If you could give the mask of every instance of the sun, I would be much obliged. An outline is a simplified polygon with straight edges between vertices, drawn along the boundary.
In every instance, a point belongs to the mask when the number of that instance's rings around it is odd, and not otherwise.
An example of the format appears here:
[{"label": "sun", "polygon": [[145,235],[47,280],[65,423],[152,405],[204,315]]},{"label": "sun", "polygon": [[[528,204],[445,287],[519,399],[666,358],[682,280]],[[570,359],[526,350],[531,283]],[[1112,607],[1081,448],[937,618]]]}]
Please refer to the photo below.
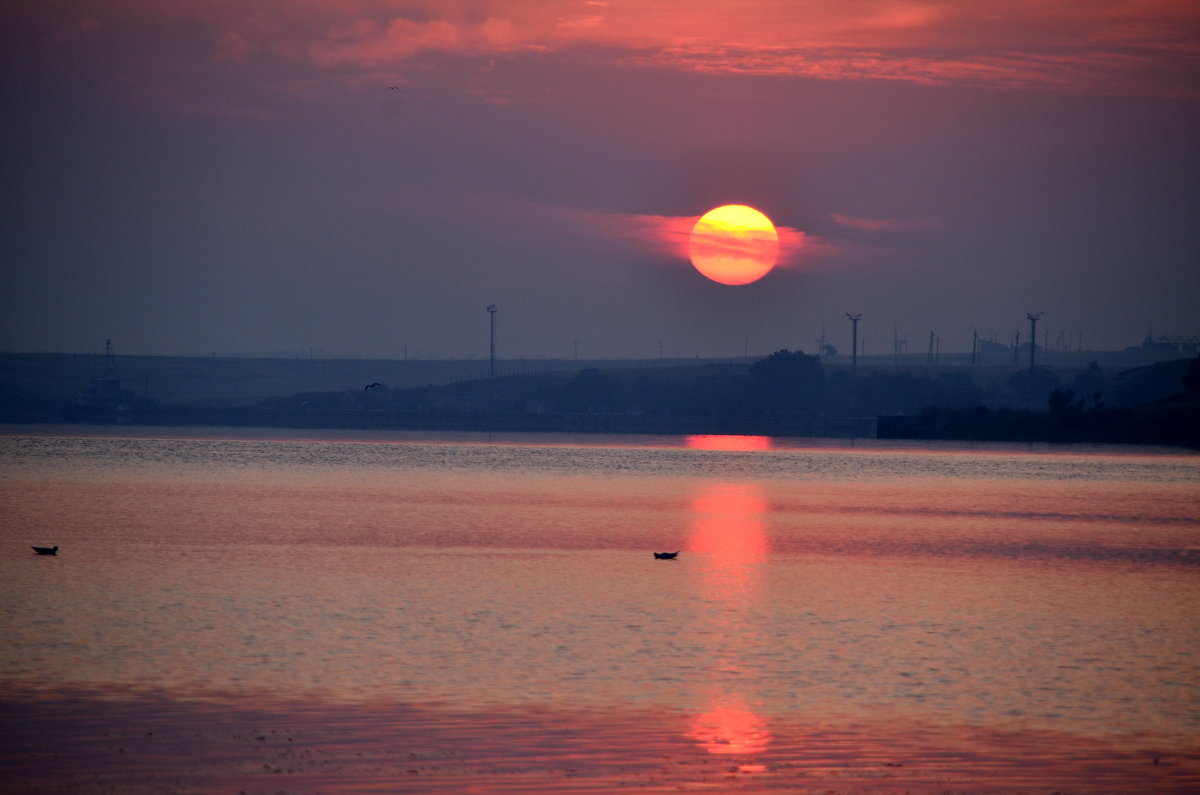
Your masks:
[{"label": "sun", "polygon": [[732,204],[718,207],[704,214],[694,225],[689,238],[689,254],[694,267],[707,278],[726,285],[742,285],[756,281],[768,273],[776,264],[780,250],[779,236],[771,220],[763,213],[749,206]]}]

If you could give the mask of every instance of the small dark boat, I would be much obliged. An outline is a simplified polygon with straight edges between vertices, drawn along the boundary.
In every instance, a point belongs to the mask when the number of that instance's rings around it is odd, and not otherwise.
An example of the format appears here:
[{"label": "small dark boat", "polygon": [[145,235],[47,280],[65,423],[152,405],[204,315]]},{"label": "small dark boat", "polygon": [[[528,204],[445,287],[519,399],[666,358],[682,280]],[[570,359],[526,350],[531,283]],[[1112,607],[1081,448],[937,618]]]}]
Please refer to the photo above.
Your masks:
[{"label": "small dark boat", "polygon": [[678,551],[674,552],[654,552],[653,554],[655,559],[666,560],[676,559],[676,558],[679,553]]},{"label": "small dark boat", "polygon": [[49,547],[31,546],[37,555],[56,555],[58,548],[57,544],[53,547]]}]

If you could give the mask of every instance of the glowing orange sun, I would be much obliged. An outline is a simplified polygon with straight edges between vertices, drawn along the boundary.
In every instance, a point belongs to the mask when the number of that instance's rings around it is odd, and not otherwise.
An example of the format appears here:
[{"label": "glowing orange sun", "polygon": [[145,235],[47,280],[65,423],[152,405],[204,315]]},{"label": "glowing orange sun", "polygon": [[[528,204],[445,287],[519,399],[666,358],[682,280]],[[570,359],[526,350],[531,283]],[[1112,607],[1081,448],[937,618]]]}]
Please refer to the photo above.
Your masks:
[{"label": "glowing orange sun", "polygon": [[745,205],[724,205],[708,211],[695,223],[689,238],[689,254],[694,267],[709,279],[726,285],[739,285],[751,283],[765,276],[776,264],[780,249],[779,236],[771,220],[760,211]]}]

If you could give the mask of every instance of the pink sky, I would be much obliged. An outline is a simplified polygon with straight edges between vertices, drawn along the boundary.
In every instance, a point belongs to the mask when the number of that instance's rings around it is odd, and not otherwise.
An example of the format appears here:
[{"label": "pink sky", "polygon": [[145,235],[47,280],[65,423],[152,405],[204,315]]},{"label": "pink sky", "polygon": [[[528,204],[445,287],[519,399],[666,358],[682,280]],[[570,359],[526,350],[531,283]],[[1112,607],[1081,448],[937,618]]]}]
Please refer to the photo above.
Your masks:
[{"label": "pink sky", "polygon": [[1187,0],[1063,0],[1059,2],[950,0],[829,0],[799,3],[774,0],[715,0],[685,3],[648,0],[520,0],[465,2],[361,2],[357,0],[280,0],[256,3],[249,12],[244,4],[198,0],[170,3],[70,1],[12,12],[19,27],[32,31],[48,44],[65,47],[137,35],[161,39],[185,25],[214,60],[253,71],[273,63],[301,73],[306,67],[345,76],[397,76],[421,69],[414,62],[429,54],[494,57],[523,53],[587,53],[632,64],[702,72],[850,79],[906,80],[923,84],[958,84],[1157,96],[1196,96],[1194,61],[1200,52],[1200,7]]},{"label": "pink sky", "polygon": [[[5,10],[7,184],[13,185],[2,287],[8,298],[0,340],[12,350],[86,350],[111,335],[126,352],[278,351],[319,347],[348,354],[393,355],[405,345],[429,355],[466,356],[480,348],[468,317],[491,302],[505,307],[507,355],[562,356],[563,339],[592,339],[595,352],[624,357],[659,347],[709,356],[757,339],[763,350],[809,346],[822,325],[860,311],[868,339],[872,323],[969,341],[972,327],[1006,338],[1028,311],[1046,310],[1048,328],[1073,329],[1108,349],[1138,343],[1150,324],[1166,332],[1194,334],[1195,263],[1200,4],[1180,1],[975,2],[879,0],[678,3],[605,0],[498,2],[372,2],[321,0],[135,2],[63,0]],[[689,280],[682,229],[707,210],[726,202],[755,205],[782,229],[785,257],[763,284],[720,293]],[[629,315],[616,322],[605,307],[616,303]]]}]

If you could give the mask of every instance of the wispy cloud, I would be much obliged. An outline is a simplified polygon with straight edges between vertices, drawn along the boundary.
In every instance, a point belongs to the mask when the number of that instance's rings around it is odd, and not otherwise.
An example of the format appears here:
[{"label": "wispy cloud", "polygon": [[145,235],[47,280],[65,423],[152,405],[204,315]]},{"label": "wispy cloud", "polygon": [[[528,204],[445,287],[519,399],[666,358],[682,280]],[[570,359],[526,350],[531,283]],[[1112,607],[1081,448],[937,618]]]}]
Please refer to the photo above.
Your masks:
[{"label": "wispy cloud", "polygon": [[942,224],[935,219],[914,217],[896,218],[881,218],[877,219],[856,217],[834,212],[829,215],[837,223],[848,228],[861,231],[876,232],[904,232],[931,231],[943,228]]},{"label": "wispy cloud", "polygon": [[10,27],[34,40],[77,46],[100,36],[162,42],[165,51],[178,29],[190,31],[182,46],[206,37],[214,61],[262,76],[318,70],[348,81],[358,72],[421,71],[423,58],[454,56],[488,59],[519,54],[582,56],[603,52],[607,62],[637,67],[698,72],[800,77],[823,80],[883,80],[935,85],[965,85],[999,89],[1196,98],[1200,93],[1196,64],[1200,59],[1200,4],[1192,0],[1056,0],[810,0],[801,7],[787,0],[697,0],[684,8],[670,0],[640,0],[636,3],[598,0],[380,0],[262,0],[249,15],[236,4],[186,0],[164,4],[133,0],[64,0],[51,4],[30,4],[11,13]]},{"label": "wispy cloud", "polygon": [[572,0],[482,0],[472,3],[361,2],[300,0],[274,4],[272,25],[263,24],[263,17],[227,16],[217,6],[204,10],[185,0],[177,14],[189,17],[204,16],[215,26],[214,47],[228,56],[248,52],[302,55],[320,68],[397,67],[432,53],[494,56],[514,52],[565,53],[602,49],[624,64],[702,72],[794,76],[830,80],[897,80],[925,84],[964,84],[997,88],[1196,97],[1196,59],[1200,57],[1200,5],[1192,0],[1132,0],[1103,4],[1090,0],[975,0],[813,0],[800,9],[785,0],[696,0],[682,13],[678,2],[642,0],[634,6]]},{"label": "wispy cloud", "polygon": [[[605,214],[571,210],[570,214],[580,226],[594,233],[633,244],[635,249],[660,255],[667,261],[684,265],[690,265],[689,243],[700,215],[678,216],[647,214]],[[799,262],[799,254],[812,238],[799,228],[776,225],[779,241],[779,267],[787,267]]]},{"label": "wispy cloud", "polygon": [[464,25],[442,19],[418,21],[400,17],[380,25],[371,20],[357,20],[350,24],[330,29],[323,38],[312,43],[309,50],[314,60],[320,65],[337,65],[354,64],[375,65],[404,60],[427,51],[447,51],[489,53],[501,52],[511,48],[517,43],[517,35],[511,23],[505,19],[489,18],[475,25]]}]

